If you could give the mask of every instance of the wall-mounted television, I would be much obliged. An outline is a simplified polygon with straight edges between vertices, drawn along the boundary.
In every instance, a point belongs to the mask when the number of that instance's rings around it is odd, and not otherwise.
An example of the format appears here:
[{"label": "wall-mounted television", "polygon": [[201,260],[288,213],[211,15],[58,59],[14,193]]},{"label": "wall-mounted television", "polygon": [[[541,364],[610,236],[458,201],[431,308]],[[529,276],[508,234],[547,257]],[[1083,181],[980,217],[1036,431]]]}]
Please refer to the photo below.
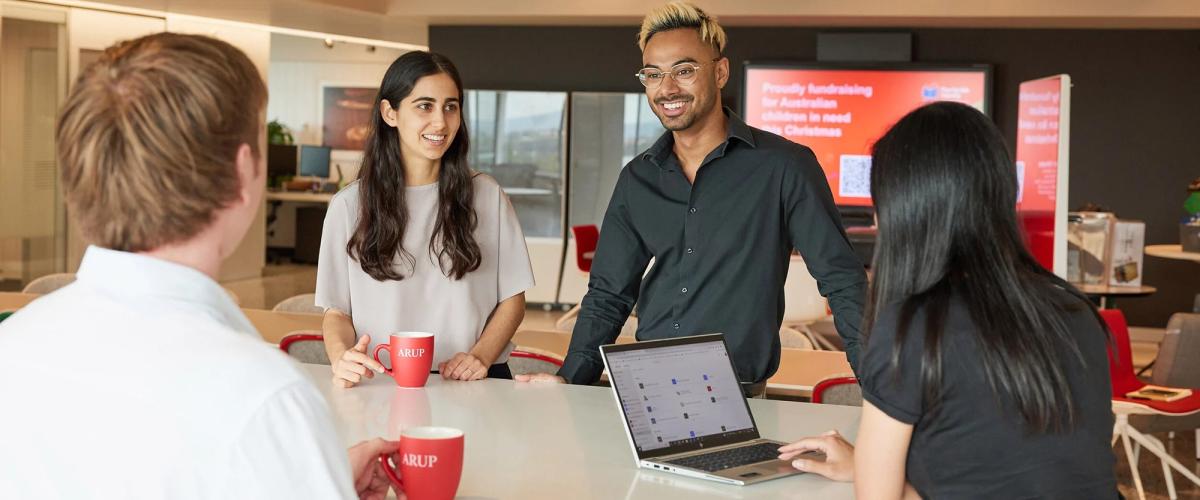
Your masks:
[{"label": "wall-mounted television", "polygon": [[872,145],[887,129],[907,113],[927,103],[938,101],[963,102],[990,115],[991,89],[991,67],[986,65],[939,66],[910,64],[881,66],[816,63],[760,63],[746,62],[742,107],[744,120],[752,126],[775,133],[812,149],[824,170],[836,202],[839,206],[864,207],[871,205],[869,183]]}]

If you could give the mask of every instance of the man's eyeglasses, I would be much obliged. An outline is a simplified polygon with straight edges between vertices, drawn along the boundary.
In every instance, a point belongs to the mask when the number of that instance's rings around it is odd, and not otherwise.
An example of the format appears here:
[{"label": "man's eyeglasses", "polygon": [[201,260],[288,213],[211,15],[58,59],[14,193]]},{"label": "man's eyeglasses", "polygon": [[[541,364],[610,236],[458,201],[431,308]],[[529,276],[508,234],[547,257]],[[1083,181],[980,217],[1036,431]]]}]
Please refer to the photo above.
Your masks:
[{"label": "man's eyeglasses", "polygon": [[[637,72],[635,75],[644,86],[648,88],[654,88],[660,85],[669,76],[673,78],[679,85],[688,86],[694,81],[697,74],[701,68],[708,64],[686,63],[680,63],[665,71],[653,68],[644,68]],[[709,64],[720,60],[722,58],[718,57],[709,62]]]}]

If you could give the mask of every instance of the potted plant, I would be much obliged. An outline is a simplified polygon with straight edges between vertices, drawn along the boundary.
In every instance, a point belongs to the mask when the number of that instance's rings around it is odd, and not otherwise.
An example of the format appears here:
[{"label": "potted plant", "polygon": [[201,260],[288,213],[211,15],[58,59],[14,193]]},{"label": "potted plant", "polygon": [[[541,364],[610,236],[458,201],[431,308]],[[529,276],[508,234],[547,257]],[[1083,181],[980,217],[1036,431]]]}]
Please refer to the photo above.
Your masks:
[{"label": "potted plant", "polygon": [[1189,195],[1184,204],[1186,214],[1181,223],[1180,230],[1180,240],[1183,251],[1194,252],[1200,252],[1200,177],[1190,183],[1188,187]]},{"label": "potted plant", "polygon": [[294,143],[294,139],[289,129],[276,119],[267,124],[268,144],[286,145],[290,145]]}]

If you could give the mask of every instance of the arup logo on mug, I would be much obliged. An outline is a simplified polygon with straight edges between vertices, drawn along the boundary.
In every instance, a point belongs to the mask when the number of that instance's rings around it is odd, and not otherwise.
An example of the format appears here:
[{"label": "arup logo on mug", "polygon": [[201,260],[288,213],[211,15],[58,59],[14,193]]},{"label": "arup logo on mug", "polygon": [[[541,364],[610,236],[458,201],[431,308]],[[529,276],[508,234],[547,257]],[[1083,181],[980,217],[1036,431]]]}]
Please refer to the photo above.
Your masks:
[{"label": "arup logo on mug", "polygon": [[450,500],[454,498],[461,478],[464,459],[464,436],[461,430],[445,427],[417,427],[401,431],[399,451],[400,458],[398,478],[391,463],[389,454],[380,455],[380,461],[385,472],[394,484],[407,495],[410,500]]},{"label": "arup logo on mug", "polygon": [[402,455],[402,465],[406,466],[424,468],[428,468],[432,467],[436,464],[438,457],[434,455],[423,455],[409,453]]},{"label": "arup logo on mug", "polygon": [[432,333],[422,332],[398,332],[390,335],[389,343],[378,345],[373,353],[375,360],[384,365],[379,353],[383,350],[388,350],[391,367],[385,371],[402,387],[423,387],[429,375],[433,359],[434,337]]}]

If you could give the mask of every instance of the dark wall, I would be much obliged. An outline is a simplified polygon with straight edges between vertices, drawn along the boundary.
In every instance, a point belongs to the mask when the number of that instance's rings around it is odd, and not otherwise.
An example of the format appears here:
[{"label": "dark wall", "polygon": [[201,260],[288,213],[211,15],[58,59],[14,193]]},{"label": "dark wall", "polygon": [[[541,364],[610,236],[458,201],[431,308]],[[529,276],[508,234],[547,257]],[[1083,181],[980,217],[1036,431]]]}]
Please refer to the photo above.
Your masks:
[{"label": "dark wall", "polygon": [[[1072,76],[1070,207],[1092,202],[1110,208],[1121,217],[1146,221],[1146,244],[1178,244],[1178,225],[1187,182],[1200,175],[1200,161],[1194,153],[1200,138],[1200,30],[1127,30],[913,29],[915,63],[985,63],[994,66],[992,116],[1012,144],[1016,129],[1017,89],[1021,81],[1064,72]],[[633,74],[641,64],[633,27],[432,27],[429,32],[430,48],[454,59],[468,87],[513,90],[607,91],[642,92]],[[731,27],[727,29],[733,74],[724,92],[726,103],[738,109],[742,83],[741,66],[744,61],[813,61],[816,54],[816,29]],[[1200,264],[1146,256],[1144,283],[1158,288],[1158,293],[1148,298],[1123,299],[1118,302],[1133,324],[1162,327],[1172,312],[1190,310],[1193,296],[1200,291]]]}]

